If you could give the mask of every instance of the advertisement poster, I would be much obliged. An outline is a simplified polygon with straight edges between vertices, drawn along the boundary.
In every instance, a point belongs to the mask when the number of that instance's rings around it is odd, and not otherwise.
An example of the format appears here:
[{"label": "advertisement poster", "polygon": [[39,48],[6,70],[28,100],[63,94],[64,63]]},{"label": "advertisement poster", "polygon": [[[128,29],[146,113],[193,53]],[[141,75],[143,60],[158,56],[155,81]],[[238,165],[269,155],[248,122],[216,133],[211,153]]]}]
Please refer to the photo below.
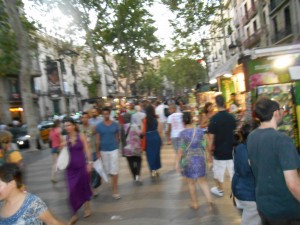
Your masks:
[{"label": "advertisement poster", "polygon": [[278,128],[278,130],[284,133],[288,136],[294,139],[294,142],[297,148],[299,148],[299,133],[297,124],[296,107],[293,101],[292,90],[293,92],[292,85],[290,84],[280,84],[276,85],[269,85],[257,87],[257,91],[258,97],[263,96],[265,96],[271,99],[273,99],[279,102],[280,106],[284,107],[284,112],[283,123]]},{"label": "advertisement poster", "polygon": [[252,90],[258,86],[270,84],[287,83],[291,81],[292,73],[298,69],[298,65],[300,65],[300,54],[289,54],[291,55],[268,57],[259,58],[251,60],[247,63],[248,77],[248,81],[247,85],[248,89]]},{"label": "advertisement poster", "polygon": [[220,86],[223,97],[224,95],[225,101],[226,102],[228,102],[231,98],[231,93],[235,93],[235,89],[233,80],[229,78],[227,79],[221,79],[220,82]]},{"label": "advertisement poster", "polygon": [[50,96],[59,95],[61,94],[61,89],[59,75],[58,69],[58,65],[56,61],[48,60],[46,63],[46,72],[48,80],[48,89]]}]

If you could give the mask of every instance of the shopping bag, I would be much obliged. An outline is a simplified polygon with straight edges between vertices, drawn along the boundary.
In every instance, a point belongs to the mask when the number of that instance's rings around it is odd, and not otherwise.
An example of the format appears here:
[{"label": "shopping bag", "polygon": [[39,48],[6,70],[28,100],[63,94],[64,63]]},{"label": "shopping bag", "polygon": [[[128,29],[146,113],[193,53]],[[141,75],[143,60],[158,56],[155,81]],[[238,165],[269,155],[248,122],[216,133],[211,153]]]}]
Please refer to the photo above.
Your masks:
[{"label": "shopping bag", "polygon": [[108,178],[106,172],[104,170],[103,164],[101,159],[97,159],[93,164],[93,167],[96,171],[103,179],[106,182],[108,182]]},{"label": "shopping bag", "polygon": [[91,177],[91,184],[92,188],[96,188],[100,186],[101,184],[101,176],[93,169]]},{"label": "shopping bag", "polygon": [[70,155],[69,151],[67,147],[65,147],[60,151],[57,161],[56,166],[56,170],[64,170],[68,167],[70,159]]}]

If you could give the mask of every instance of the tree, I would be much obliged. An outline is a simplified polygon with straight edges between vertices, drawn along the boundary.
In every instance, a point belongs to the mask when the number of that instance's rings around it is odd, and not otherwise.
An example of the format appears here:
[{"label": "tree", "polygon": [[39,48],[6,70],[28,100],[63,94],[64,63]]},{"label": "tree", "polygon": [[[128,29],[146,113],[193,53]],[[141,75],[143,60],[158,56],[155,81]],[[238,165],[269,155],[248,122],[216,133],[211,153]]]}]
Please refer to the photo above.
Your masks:
[{"label": "tree", "polygon": [[97,50],[104,52],[111,48],[116,55],[115,58],[117,65],[117,75],[126,79],[126,89],[125,94],[128,95],[128,87],[131,81],[134,82],[138,79],[144,56],[150,56],[154,53],[158,53],[162,49],[156,36],[154,35],[156,28],[152,25],[154,21],[151,18],[149,13],[145,7],[153,1],[141,0],[128,0],[126,1],[116,1],[111,3],[111,13],[106,20],[102,20],[98,19],[93,34],[93,39]]},{"label": "tree", "polygon": [[160,66],[159,73],[161,77],[166,77],[168,81],[172,83],[174,87],[177,92],[183,92],[184,89],[190,89],[196,86],[199,81],[205,81],[206,72],[205,68],[195,60],[184,56],[178,56],[178,52],[171,52],[160,60]]},{"label": "tree", "polygon": [[148,69],[142,77],[137,83],[137,87],[139,95],[147,94],[145,95],[150,96],[152,95],[157,96],[162,94],[163,86],[163,78],[157,71],[153,69]]},{"label": "tree", "polygon": [[82,80],[83,85],[88,89],[88,92],[89,98],[94,98],[98,97],[97,87],[100,82],[100,78],[94,71],[90,71],[89,74],[88,74],[91,79],[91,82],[87,82],[86,80]]},{"label": "tree", "polygon": [[[227,49],[227,44],[226,39],[228,34],[226,34],[226,27],[231,18],[225,18],[224,11],[228,5],[224,5],[225,1],[221,0],[213,0],[209,1],[201,0],[163,0],[163,3],[167,5],[170,9],[176,16],[176,17],[171,23],[175,30],[175,34],[173,38],[174,42],[175,48],[185,50],[187,56],[195,56],[194,59],[201,58],[205,58],[207,55],[207,50],[208,44],[205,40],[207,37],[205,32],[209,29],[212,36],[207,38],[212,38],[214,33],[215,34],[221,33],[222,38],[224,43],[224,49]],[[228,54],[228,51],[225,52]]]},{"label": "tree", "polygon": [[30,54],[31,50],[31,45],[29,31],[25,29],[28,24],[25,19],[20,13],[19,7],[22,6],[18,0],[3,0],[5,10],[8,20],[10,26],[14,34],[17,45],[20,62],[19,73],[20,88],[22,95],[22,102],[24,110],[25,115],[27,120],[28,130],[28,134],[32,137],[30,140],[30,145],[33,149],[36,144],[36,139],[38,136],[37,123],[36,119],[35,110],[31,88],[31,82],[33,78],[31,74],[31,63],[32,58]]}]

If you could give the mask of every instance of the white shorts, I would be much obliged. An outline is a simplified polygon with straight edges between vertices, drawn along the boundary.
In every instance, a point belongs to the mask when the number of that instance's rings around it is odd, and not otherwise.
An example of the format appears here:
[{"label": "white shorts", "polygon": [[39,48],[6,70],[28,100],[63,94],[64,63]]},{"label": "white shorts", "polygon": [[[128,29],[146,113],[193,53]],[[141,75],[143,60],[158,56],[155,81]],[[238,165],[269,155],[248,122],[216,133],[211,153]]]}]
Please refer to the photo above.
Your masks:
[{"label": "white shorts", "polygon": [[101,156],[105,172],[109,175],[117,175],[119,170],[119,160],[118,149],[111,151],[101,151]]},{"label": "white shorts", "polygon": [[213,163],[213,169],[214,179],[215,179],[222,183],[224,182],[224,177],[226,169],[226,167],[230,176],[231,181],[234,173],[234,165],[233,160],[215,160],[214,158]]}]

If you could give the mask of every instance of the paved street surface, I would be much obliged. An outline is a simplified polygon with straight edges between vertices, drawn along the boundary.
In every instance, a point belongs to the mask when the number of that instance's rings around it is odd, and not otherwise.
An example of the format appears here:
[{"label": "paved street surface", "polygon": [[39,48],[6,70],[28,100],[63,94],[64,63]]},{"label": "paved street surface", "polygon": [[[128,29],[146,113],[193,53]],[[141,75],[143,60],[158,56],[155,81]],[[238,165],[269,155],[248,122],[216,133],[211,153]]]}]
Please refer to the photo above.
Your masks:
[{"label": "paved street surface", "polygon": [[[170,146],[165,145],[161,152],[163,168],[161,170],[161,174],[160,181],[153,183],[150,179],[146,160],[143,161],[143,186],[137,186],[133,185],[126,160],[120,156],[120,178],[119,187],[122,198],[119,200],[112,200],[110,186],[107,184],[102,184],[99,190],[99,195],[92,200],[93,215],[85,219],[82,218],[83,212],[82,208],[79,213],[80,219],[77,224],[82,225],[157,225],[194,225],[198,224],[215,225],[237,225],[241,222],[239,210],[235,209],[230,198],[230,188],[229,177],[226,178],[225,190],[225,194],[223,198],[214,197],[215,206],[213,211],[209,211],[205,202],[204,196],[199,188],[198,196],[200,205],[199,210],[193,210],[188,207],[189,199],[187,185],[185,181],[173,168],[174,153]],[[52,184],[50,180],[51,168],[51,159],[50,149],[34,152],[23,152],[26,166],[26,183],[29,191],[39,196],[45,201],[52,212],[59,218],[66,221],[70,218],[70,211],[68,205],[66,187],[63,171],[58,174],[58,183]],[[211,188],[213,185],[212,172],[208,171],[208,178]]]}]

